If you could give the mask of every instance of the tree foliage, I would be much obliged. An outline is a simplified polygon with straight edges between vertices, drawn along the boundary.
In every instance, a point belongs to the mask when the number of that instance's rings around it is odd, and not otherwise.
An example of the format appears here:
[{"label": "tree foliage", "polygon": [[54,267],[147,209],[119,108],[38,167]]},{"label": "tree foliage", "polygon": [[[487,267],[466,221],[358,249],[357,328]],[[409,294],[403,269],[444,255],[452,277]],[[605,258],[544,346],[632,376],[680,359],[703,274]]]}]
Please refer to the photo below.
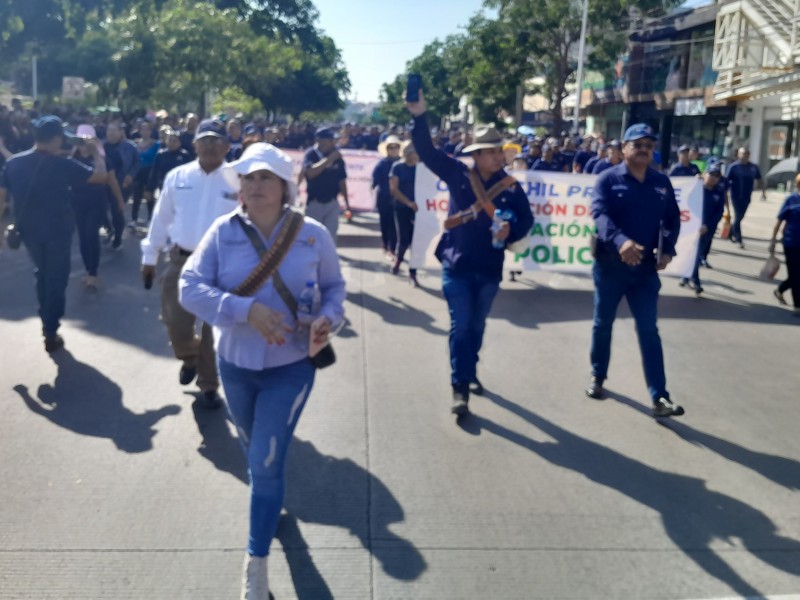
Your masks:
[{"label": "tree foliage", "polygon": [[[440,98],[458,98],[466,94],[482,122],[495,121],[500,111],[514,113],[518,88],[527,93],[540,93],[547,97],[556,128],[561,129],[563,102],[574,84],[581,24],[581,0],[484,0],[484,7],[492,10],[493,18],[481,12],[472,17],[464,35],[451,36],[443,42],[436,41],[425,47],[419,56],[408,62],[406,73],[418,69],[426,81],[433,80],[425,94],[433,112],[438,118],[448,107],[439,103]],[[589,4],[587,36],[586,67],[608,73],[626,44],[628,25],[628,9],[633,5],[632,0],[592,0]],[[381,113],[399,116],[405,74],[401,74],[393,81],[383,85]],[[638,0],[635,7],[645,12],[674,6],[678,0]]]},{"label": "tree foliage", "polygon": [[334,42],[317,30],[315,23],[318,15],[311,0],[217,0],[213,2],[194,2],[190,0],[38,0],[31,2],[0,0],[0,76],[13,78],[23,90],[29,89],[31,57],[38,56],[40,91],[58,95],[63,76],[80,76],[98,85],[100,98],[106,102],[121,101],[128,109],[153,104],[196,110],[208,89],[224,90],[235,85],[245,94],[260,101],[264,109],[296,114],[306,110],[330,111],[342,107],[342,95],[349,90],[349,80]]}]

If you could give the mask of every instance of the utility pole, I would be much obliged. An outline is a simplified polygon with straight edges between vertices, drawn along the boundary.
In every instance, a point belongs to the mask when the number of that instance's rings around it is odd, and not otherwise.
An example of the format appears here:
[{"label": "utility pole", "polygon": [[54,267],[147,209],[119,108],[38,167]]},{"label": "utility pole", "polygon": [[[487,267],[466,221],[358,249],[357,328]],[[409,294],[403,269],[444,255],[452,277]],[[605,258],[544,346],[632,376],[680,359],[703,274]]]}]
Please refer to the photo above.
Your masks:
[{"label": "utility pole", "polygon": [[38,97],[38,82],[37,61],[37,57],[35,53],[32,58],[32,96],[34,101],[36,101]]},{"label": "utility pole", "polygon": [[576,83],[576,99],[575,104],[573,134],[577,135],[579,131],[580,110],[582,91],[586,34],[588,14],[588,0],[582,0],[582,17],[581,32],[579,42],[578,61]]}]

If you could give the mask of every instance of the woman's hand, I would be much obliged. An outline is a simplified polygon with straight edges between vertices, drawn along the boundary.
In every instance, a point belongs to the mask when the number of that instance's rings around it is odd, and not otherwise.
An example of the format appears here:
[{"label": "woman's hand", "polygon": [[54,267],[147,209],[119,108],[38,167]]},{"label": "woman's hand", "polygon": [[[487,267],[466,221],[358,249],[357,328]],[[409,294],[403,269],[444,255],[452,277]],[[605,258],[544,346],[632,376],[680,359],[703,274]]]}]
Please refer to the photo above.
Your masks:
[{"label": "woman's hand", "polygon": [[504,221],[498,230],[496,236],[499,241],[505,241],[509,237],[510,233],[510,226],[508,221]]},{"label": "woman's hand", "polygon": [[330,334],[332,325],[327,316],[320,316],[312,323],[310,329],[312,341],[315,344],[324,345],[327,341]]},{"label": "woman's hand", "polygon": [[293,329],[286,324],[283,314],[255,301],[251,306],[247,319],[248,324],[259,332],[269,344],[282,345],[286,343],[285,335],[291,332]]}]

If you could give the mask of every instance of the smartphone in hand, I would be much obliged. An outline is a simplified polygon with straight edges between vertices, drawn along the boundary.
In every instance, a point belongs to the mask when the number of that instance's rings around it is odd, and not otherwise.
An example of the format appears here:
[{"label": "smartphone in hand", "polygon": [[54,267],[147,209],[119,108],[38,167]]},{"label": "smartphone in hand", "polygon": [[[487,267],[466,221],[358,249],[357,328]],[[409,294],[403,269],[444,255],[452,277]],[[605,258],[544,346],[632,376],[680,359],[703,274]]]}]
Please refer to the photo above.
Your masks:
[{"label": "smartphone in hand", "polygon": [[419,92],[422,87],[422,84],[420,74],[412,73],[408,76],[406,88],[406,101],[412,103],[419,102]]}]

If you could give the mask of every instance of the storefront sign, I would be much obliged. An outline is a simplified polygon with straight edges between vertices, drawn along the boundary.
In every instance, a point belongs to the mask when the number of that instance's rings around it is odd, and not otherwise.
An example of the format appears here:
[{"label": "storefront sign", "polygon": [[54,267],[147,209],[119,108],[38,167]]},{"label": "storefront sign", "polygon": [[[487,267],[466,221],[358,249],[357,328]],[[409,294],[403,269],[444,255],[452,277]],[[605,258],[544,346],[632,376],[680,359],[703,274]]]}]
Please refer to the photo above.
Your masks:
[{"label": "storefront sign", "polygon": [[706,114],[706,108],[704,99],[702,98],[683,98],[675,100],[675,116],[700,116]]}]

